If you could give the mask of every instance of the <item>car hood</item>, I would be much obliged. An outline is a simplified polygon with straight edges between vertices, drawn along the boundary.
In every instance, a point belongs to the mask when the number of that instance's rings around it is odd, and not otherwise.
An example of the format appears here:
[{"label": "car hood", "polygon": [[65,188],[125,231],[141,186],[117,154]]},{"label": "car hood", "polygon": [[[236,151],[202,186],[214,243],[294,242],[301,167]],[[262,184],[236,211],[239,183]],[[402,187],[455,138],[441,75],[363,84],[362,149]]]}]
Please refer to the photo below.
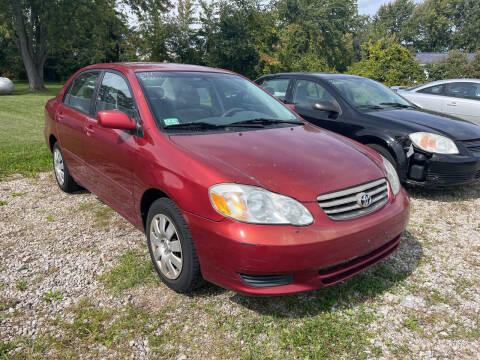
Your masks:
[{"label": "car hood", "polygon": [[454,140],[467,140],[480,138],[480,126],[474,124],[451,116],[423,109],[392,109],[386,110],[373,111],[368,113],[372,118],[393,121],[398,124],[402,124],[407,127],[410,132],[423,131],[432,132],[450,137]]},{"label": "car hood", "polygon": [[181,149],[188,151],[217,172],[227,181],[261,186],[271,191],[293,197],[302,202],[315,201],[319,194],[341,189],[377,179],[385,176],[378,157],[361,145],[343,137],[311,125],[274,128],[240,132],[192,135],[178,135],[170,137],[171,141]]}]

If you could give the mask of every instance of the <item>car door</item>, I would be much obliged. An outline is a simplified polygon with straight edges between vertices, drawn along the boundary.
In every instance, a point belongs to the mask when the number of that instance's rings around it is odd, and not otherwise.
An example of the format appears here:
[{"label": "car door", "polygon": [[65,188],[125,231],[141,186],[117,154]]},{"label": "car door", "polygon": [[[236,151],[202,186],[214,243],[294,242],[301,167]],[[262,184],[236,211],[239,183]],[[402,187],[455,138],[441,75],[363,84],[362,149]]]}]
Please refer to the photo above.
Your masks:
[{"label": "car door", "polygon": [[267,91],[271,94],[276,97],[283,102],[286,102],[286,98],[291,81],[289,78],[283,77],[276,77],[272,78],[268,78],[259,82],[259,85],[263,87]]},{"label": "car door", "polygon": [[418,106],[425,109],[440,112],[446,112],[445,106],[446,102],[445,93],[446,84],[441,84],[422,88],[414,91],[413,94],[409,94],[409,92],[405,92],[400,95],[404,96],[413,103]]},{"label": "car door", "polygon": [[447,84],[446,93],[448,97],[446,103],[446,112],[452,115],[480,124],[480,84],[471,82],[455,82]]},{"label": "car door", "polygon": [[134,218],[133,187],[133,169],[137,145],[136,140],[141,135],[136,131],[128,131],[101,127],[97,120],[98,112],[104,110],[120,110],[127,114],[130,118],[134,118],[139,121],[137,108],[127,79],[120,73],[105,70],[97,90],[94,111],[95,117],[87,118],[86,130],[87,134],[84,138],[84,144],[86,151],[86,160],[89,166],[91,178],[94,182],[94,191],[119,212],[128,218]]},{"label": "car door", "polygon": [[59,142],[71,175],[80,183],[88,187],[88,176],[86,175],[84,139],[85,135],[85,128],[88,118],[91,114],[93,98],[96,86],[100,75],[100,71],[84,71],[76,76],[66,93],[62,102],[57,111],[56,115],[58,123]]},{"label": "car door", "polygon": [[294,107],[295,111],[306,120],[318,126],[337,132],[342,132],[342,122],[339,118],[339,114],[334,114],[330,112],[315,109],[314,104],[322,102],[335,102],[337,101],[333,95],[321,84],[315,81],[306,79],[296,79],[292,86],[292,93],[289,100]]}]

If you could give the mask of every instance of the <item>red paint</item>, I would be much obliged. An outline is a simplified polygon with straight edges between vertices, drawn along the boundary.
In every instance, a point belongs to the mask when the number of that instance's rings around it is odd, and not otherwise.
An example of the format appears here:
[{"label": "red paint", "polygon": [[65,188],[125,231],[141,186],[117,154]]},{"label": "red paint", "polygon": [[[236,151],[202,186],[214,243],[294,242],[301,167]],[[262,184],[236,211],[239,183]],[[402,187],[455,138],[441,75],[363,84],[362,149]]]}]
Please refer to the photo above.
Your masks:
[{"label": "red paint", "polygon": [[134,130],[136,127],[136,122],[132,119],[127,116],[124,112],[117,110],[111,110],[107,111],[100,111],[97,115],[98,123],[103,127],[115,129],[128,130]]},{"label": "red paint", "polygon": [[[73,77],[65,85],[56,98],[47,102],[45,134],[48,142],[51,135],[58,139],[73,177],[133,223],[136,227],[144,231],[141,210],[142,197],[148,189],[158,189],[171,198],[180,208],[190,228],[201,264],[202,274],[206,280],[237,291],[255,294],[280,294],[308,290],[324,286],[317,269],[364,255],[399,237],[406,227],[409,213],[408,197],[403,189],[381,209],[371,214],[348,221],[332,221],[322,212],[315,199],[319,194],[356,185],[385,176],[380,158],[376,153],[360,144],[312,125],[265,129],[251,131],[181,136],[170,136],[158,130],[135,75],[136,71],[191,71],[224,72],[228,71],[187,65],[133,63],[129,64],[102,64],[90,66],[85,69],[113,69],[122,72],[130,83],[142,122],[143,138],[112,127],[125,127],[126,121],[114,117],[111,111],[101,114],[98,120],[62,105],[63,96]],[[256,225],[240,223],[224,217],[212,208],[208,195],[208,189],[212,184],[231,182],[255,185],[295,198],[303,203],[314,216],[314,224],[303,227],[280,225]],[[239,278],[239,273],[252,274],[269,274],[294,273],[294,282],[289,285],[270,288],[251,288]],[[378,261],[387,254],[373,260]]]}]

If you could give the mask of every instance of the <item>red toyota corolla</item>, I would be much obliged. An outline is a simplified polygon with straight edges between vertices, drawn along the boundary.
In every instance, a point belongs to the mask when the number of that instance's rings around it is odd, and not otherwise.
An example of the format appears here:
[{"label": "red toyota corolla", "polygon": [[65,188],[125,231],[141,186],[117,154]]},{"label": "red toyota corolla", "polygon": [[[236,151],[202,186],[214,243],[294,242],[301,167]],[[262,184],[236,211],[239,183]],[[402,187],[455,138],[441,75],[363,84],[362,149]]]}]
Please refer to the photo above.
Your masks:
[{"label": "red toyota corolla", "polygon": [[177,292],[188,292],[206,280],[242,293],[269,295],[298,292],[327,286],[354,275],[390,255],[398,246],[409,217],[409,201],[392,165],[372,150],[341,136],[305,123],[284,105],[247,79],[231,72],[196,66],[146,63],[95,64],[78,71],[46,106],[45,137],[52,152],[55,175],[61,189],[69,193],[82,186],[94,193],[145,233],[152,261],[163,282]]}]

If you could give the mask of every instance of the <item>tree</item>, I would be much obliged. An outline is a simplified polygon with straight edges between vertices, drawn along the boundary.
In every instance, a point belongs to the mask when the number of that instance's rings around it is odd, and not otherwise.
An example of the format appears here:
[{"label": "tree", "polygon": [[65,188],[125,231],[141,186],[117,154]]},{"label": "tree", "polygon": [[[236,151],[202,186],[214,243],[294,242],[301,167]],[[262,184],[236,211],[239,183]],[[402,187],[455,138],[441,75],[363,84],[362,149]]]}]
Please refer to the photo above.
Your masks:
[{"label": "tree", "polygon": [[459,3],[454,17],[455,31],[453,42],[457,48],[462,49],[468,52],[472,52],[480,50],[480,1],[476,0],[464,0]]},{"label": "tree", "polygon": [[410,29],[413,47],[421,51],[443,52],[456,47],[452,39],[455,31],[455,25],[454,20],[457,15],[459,7],[459,3],[466,0],[425,0],[423,3],[417,6],[411,18],[406,22],[406,26]]},{"label": "tree", "polygon": [[259,66],[261,74],[268,74],[282,72],[328,72],[334,70],[328,66],[326,58],[322,56],[322,52],[321,45],[317,39],[308,39],[301,26],[297,24],[291,24],[289,27],[284,29],[280,32],[278,41],[272,47],[268,53],[261,53]]},{"label": "tree", "polygon": [[410,29],[407,25],[408,21],[413,14],[415,7],[413,0],[396,0],[394,1],[380,6],[380,7],[373,19],[372,26],[379,32],[383,33],[383,37],[395,37],[401,44],[406,45],[411,40]]},{"label": "tree", "polygon": [[466,53],[460,50],[451,50],[446,57],[435,63],[427,64],[425,68],[428,73],[429,80],[436,80],[458,78],[476,78],[480,77],[480,50],[472,61],[469,61]]},{"label": "tree", "polygon": [[343,72],[351,63],[354,56],[353,35],[362,19],[358,14],[356,0],[278,0],[273,2],[278,15],[279,28],[283,32],[294,24],[293,31],[296,35],[303,33],[301,37],[302,42],[306,40],[309,46],[304,45],[291,49],[299,53],[291,53],[296,58],[301,58],[312,55],[321,58],[320,62],[326,62],[328,68]]},{"label": "tree", "polygon": [[[59,24],[66,21],[78,24],[82,23],[84,27],[80,26],[74,30],[80,29],[82,36],[90,31],[91,37],[103,38],[106,44],[111,44],[111,40],[115,40],[122,36],[125,28],[118,32],[110,29],[119,29],[119,13],[114,9],[121,4],[127,5],[139,16],[153,7],[165,10],[171,3],[167,0],[102,0],[98,1],[92,0],[0,0],[0,8],[5,9],[8,27],[12,32],[21,55],[31,90],[44,90],[44,74],[45,64],[52,45],[56,42],[58,46],[57,38],[70,37],[73,44],[79,39],[78,33],[69,28],[63,32],[54,31],[59,28]],[[72,13],[78,13],[78,9],[82,9],[84,13],[88,13],[88,17],[72,17]],[[102,35],[95,31],[100,29],[104,24]],[[100,47],[102,43],[98,42],[94,44]],[[118,55],[121,49],[116,49]],[[125,18],[121,20],[125,25]],[[88,50],[93,47],[87,45]],[[84,51],[85,47],[78,47]],[[107,60],[111,57],[106,55]],[[103,50],[107,50],[104,46]]]},{"label": "tree", "polygon": [[416,82],[422,82],[425,78],[424,72],[420,65],[415,60],[411,53],[404,47],[397,43],[389,46],[385,47],[383,42],[380,40],[375,43],[369,41],[364,47],[366,54],[364,59],[354,64],[348,68],[348,73],[354,74],[370,78],[381,82],[388,86],[399,85],[409,85]]},{"label": "tree", "polygon": [[44,76],[43,72],[46,56],[47,25],[50,20],[53,2],[42,2],[34,0],[27,0],[23,1],[11,0],[9,3],[13,19],[13,27],[15,31],[17,45],[21,54],[29,82],[29,88],[32,90],[44,90]]},{"label": "tree", "polygon": [[58,19],[50,24],[48,30],[48,53],[45,68],[45,73],[49,79],[65,79],[81,67],[96,63],[136,60],[136,53],[135,34],[128,26],[126,16],[118,12],[109,0],[76,0],[73,7],[69,1],[63,1],[59,3],[55,11]]},{"label": "tree", "polygon": [[260,44],[264,43],[273,29],[267,24],[271,18],[259,0],[226,0],[209,2],[201,1],[200,29],[199,34],[202,40],[202,51],[205,64],[211,66],[229,69],[254,79],[258,74],[256,67],[260,59]]}]

